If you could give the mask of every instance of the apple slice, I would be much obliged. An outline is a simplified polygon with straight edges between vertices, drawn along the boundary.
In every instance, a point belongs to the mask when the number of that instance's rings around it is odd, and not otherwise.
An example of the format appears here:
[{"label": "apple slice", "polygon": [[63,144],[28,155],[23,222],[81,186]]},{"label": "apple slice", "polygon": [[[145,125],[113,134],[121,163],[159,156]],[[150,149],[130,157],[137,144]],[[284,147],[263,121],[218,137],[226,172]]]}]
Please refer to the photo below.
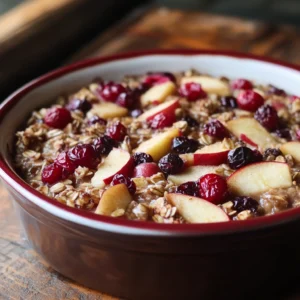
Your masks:
[{"label": "apple slice", "polygon": [[280,147],[281,152],[285,155],[290,154],[297,163],[300,163],[300,142],[296,141],[293,141],[285,143]]},{"label": "apple slice", "polygon": [[141,96],[141,103],[143,107],[146,106],[151,103],[156,102],[160,103],[164,102],[167,97],[171,95],[176,91],[176,87],[174,83],[172,81],[168,81],[157,85],[155,85],[148,90],[142,95]]},{"label": "apple slice", "polygon": [[208,93],[216,94],[220,96],[228,96],[230,93],[230,88],[228,84],[220,79],[207,76],[193,76],[189,77],[186,77],[182,78],[181,83],[182,84],[188,83],[192,82],[199,83],[204,90]]},{"label": "apple slice", "polygon": [[191,181],[196,181],[201,177],[207,174],[214,173],[216,173],[216,171],[218,167],[216,166],[193,166],[184,170],[182,173],[168,176],[168,180],[172,182],[176,185],[179,185],[186,182]]},{"label": "apple slice", "polygon": [[255,198],[259,197],[263,193],[271,189],[282,188],[289,188],[292,184],[292,180],[291,173],[289,167],[286,163],[274,162],[261,162],[249,165],[248,165],[234,172],[227,180],[228,186],[231,192],[236,195],[241,196],[249,196]]},{"label": "apple slice", "polygon": [[202,223],[223,222],[230,220],[227,214],[219,207],[203,199],[196,197],[180,194],[171,193],[166,195],[166,199],[176,207],[178,211],[187,222],[192,223]]},{"label": "apple slice", "polygon": [[131,172],[133,168],[134,164],[133,159],[128,152],[117,148],[113,148],[109,154],[101,164],[97,171],[94,175],[91,180],[91,184],[95,187],[102,187],[105,185],[110,183],[114,175],[118,174],[122,174],[128,176]]},{"label": "apple slice", "polygon": [[99,102],[101,103],[94,104],[92,108],[88,113],[87,116],[90,117],[94,115],[98,115],[100,117],[105,119],[117,117],[122,117],[127,115],[128,114],[128,110],[125,108],[115,104],[111,102]]},{"label": "apple slice", "polygon": [[148,163],[143,163],[136,166],[133,171],[133,177],[150,177],[156,174],[161,171],[156,163],[150,162]]},{"label": "apple slice", "polygon": [[162,113],[168,114],[175,113],[175,111],[179,106],[179,100],[177,99],[173,99],[175,100],[168,101],[152,108],[148,110],[144,113],[138,117],[138,120],[143,121],[147,120],[148,121],[154,118],[157,114]]},{"label": "apple slice", "polygon": [[104,192],[96,209],[95,213],[98,214],[102,215],[111,216],[112,213],[118,209],[122,209],[126,210],[127,207],[132,200],[132,197],[128,190],[128,189],[125,184],[118,184],[109,188]]},{"label": "apple slice", "polygon": [[180,136],[180,130],[176,128],[171,128],[166,131],[153,136],[153,137],[146,141],[141,143],[134,151],[135,152],[143,152],[151,155],[154,160],[155,161],[159,161],[158,160],[169,152],[171,148],[173,138]]},{"label": "apple slice", "polygon": [[234,134],[237,138],[241,139],[241,137],[246,136],[251,142],[244,140],[247,143],[252,146],[257,144],[259,148],[265,149],[271,146],[272,144],[276,146],[277,142],[273,136],[257,121],[253,118],[240,118],[238,119],[234,119],[226,123],[228,130]]}]

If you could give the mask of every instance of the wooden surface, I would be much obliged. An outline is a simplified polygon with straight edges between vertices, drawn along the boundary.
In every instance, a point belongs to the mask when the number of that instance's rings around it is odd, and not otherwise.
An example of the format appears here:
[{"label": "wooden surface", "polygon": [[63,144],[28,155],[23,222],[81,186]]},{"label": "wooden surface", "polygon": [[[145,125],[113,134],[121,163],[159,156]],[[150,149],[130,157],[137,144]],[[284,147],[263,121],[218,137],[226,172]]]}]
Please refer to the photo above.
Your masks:
[{"label": "wooden surface", "polygon": [[[273,27],[258,22],[244,21],[238,19],[215,16],[199,13],[185,13],[177,11],[169,11],[165,9],[152,9],[148,11],[138,11],[120,24],[99,37],[96,41],[69,59],[76,60],[84,57],[135,50],[155,48],[197,48],[230,49],[275,57],[290,62],[300,63],[300,45],[299,30],[288,26],[279,26]],[[27,246],[22,236],[17,217],[14,213],[11,201],[6,191],[0,185],[0,299],[100,299],[107,300],[112,298],[79,286],[58,274],[31,250]],[[300,299],[300,297],[288,296],[284,299]]]}]

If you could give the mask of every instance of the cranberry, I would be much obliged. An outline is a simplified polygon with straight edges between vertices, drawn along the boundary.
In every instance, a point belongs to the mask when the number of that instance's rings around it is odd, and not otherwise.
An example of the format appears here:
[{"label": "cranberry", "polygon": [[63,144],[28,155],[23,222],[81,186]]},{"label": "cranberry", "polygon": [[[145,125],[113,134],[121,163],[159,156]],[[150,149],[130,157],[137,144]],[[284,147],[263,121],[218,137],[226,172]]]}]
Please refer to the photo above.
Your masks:
[{"label": "cranberry", "polygon": [[101,118],[96,115],[92,116],[92,117],[88,119],[88,125],[91,125],[89,126],[96,124],[102,125],[106,125],[107,123],[107,121],[105,119]]},{"label": "cranberry", "polygon": [[131,108],[133,105],[135,101],[135,99],[133,93],[132,93],[128,91],[128,92],[121,93],[116,100],[116,102],[115,103],[120,106],[127,108]]},{"label": "cranberry", "polygon": [[186,121],[189,127],[198,127],[199,125],[199,123],[193,118],[187,115],[187,116],[184,117],[183,120]]},{"label": "cranberry", "polygon": [[131,194],[134,194],[136,190],[136,186],[133,180],[130,178],[121,174],[115,174],[111,182],[112,187],[113,186],[118,184],[122,184],[122,183],[126,185],[128,189]]},{"label": "cranberry", "polygon": [[144,163],[153,162],[153,160],[152,156],[146,153],[140,152],[136,152],[133,156],[135,164],[136,165],[137,165]]},{"label": "cranberry", "polygon": [[124,137],[127,135],[127,131],[126,127],[120,122],[119,121],[112,123],[106,130],[106,135],[107,135],[113,139],[117,141],[123,141]]},{"label": "cranberry", "polygon": [[280,89],[272,85],[269,85],[268,93],[273,94],[279,96],[285,96],[286,94],[286,92],[282,89]]},{"label": "cranberry", "polygon": [[279,129],[275,131],[275,133],[278,137],[283,138],[287,140],[291,140],[292,139],[290,130],[287,128],[281,128],[283,129]]},{"label": "cranberry", "polygon": [[263,157],[265,158],[263,159],[267,159],[267,157],[272,156],[276,157],[282,155],[283,155],[281,151],[279,150],[281,149],[275,148],[267,148],[264,153]]},{"label": "cranberry", "polygon": [[136,118],[140,116],[143,112],[141,109],[136,109],[132,111],[131,112],[131,116],[134,118]]},{"label": "cranberry", "polygon": [[55,163],[52,163],[52,164],[45,166],[42,171],[42,180],[44,184],[54,184],[58,182],[64,178],[63,169],[63,168]]},{"label": "cranberry", "polygon": [[111,151],[113,147],[117,147],[117,143],[111,138],[108,136],[104,135],[95,139],[93,142],[93,146],[98,155],[107,155]]},{"label": "cranberry", "polygon": [[159,73],[149,73],[149,75],[143,80],[143,84],[150,87],[154,85],[160,84],[168,81],[172,81],[175,82],[176,80],[175,76],[173,74],[166,72],[161,72]]},{"label": "cranberry", "polygon": [[93,169],[96,169],[99,162],[98,156],[93,146],[89,144],[79,144],[69,150],[68,153],[69,158],[78,166],[85,167]]},{"label": "cranberry", "polygon": [[211,121],[205,124],[204,127],[204,133],[208,135],[219,139],[224,139],[222,138],[228,137],[229,134],[228,131],[220,121],[216,120],[211,120]]},{"label": "cranberry", "polygon": [[228,108],[232,108],[233,109],[238,107],[237,103],[237,99],[235,97],[231,96],[226,96],[222,97],[220,101],[221,101],[221,105],[224,107]]},{"label": "cranberry", "polygon": [[114,102],[116,101],[120,94],[125,93],[127,92],[126,88],[120,84],[112,82],[108,82],[108,83],[103,86],[103,87],[99,92],[100,95],[104,100]]},{"label": "cranberry", "polygon": [[188,101],[195,101],[199,99],[202,99],[207,97],[207,93],[203,90],[200,84],[193,82],[189,82],[191,83],[186,83],[180,86],[179,93],[182,97],[186,97]]},{"label": "cranberry", "polygon": [[184,183],[178,186],[176,190],[176,193],[178,193],[192,196],[199,197],[199,188],[197,183],[192,181],[190,181],[185,183]]},{"label": "cranberry", "polygon": [[200,197],[211,202],[215,204],[220,204],[224,199],[227,193],[228,189],[226,180],[222,177],[216,174],[206,174],[200,178],[198,183],[199,187],[199,191]]},{"label": "cranberry", "polygon": [[251,90],[253,87],[252,83],[248,80],[244,79],[237,79],[233,81],[231,85],[234,90],[236,89]]},{"label": "cranberry", "polygon": [[176,154],[169,153],[169,154],[165,156],[160,159],[158,165],[159,167],[162,171],[163,172],[167,174],[175,174],[181,171],[183,167],[184,163],[182,159]]},{"label": "cranberry", "polygon": [[242,167],[255,162],[260,161],[262,157],[257,154],[257,152],[255,152],[249,148],[247,147],[238,147],[238,148],[231,150],[228,154],[228,161],[230,168],[234,169],[238,169]]},{"label": "cranberry", "polygon": [[182,154],[191,152],[195,152],[198,148],[199,146],[199,142],[193,139],[190,139],[186,137],[182,136],[180,137],[176,137],[173,139],[172,146],[172,150],[178,154]]},{"label": "cranberry", "polygon": [[268,105],[263,105],[257,110],[254,116],[254,117],[260,124],[266,128],[271,131],[275,130],[278,126],[279,122],[279,118],[277,114],[277,112],[272,106]]},{"label": "cranberry", "polygon": [[253,158],[253,162],[259,162],[263,160],[263,156],[259,150],[255,149],[253,151],[253,156],[254,154]]},{"label": "cranberry", "polygon": [[264,104],[264,99],[261,95],[256,92],[252,90],[245,90],[240,92],[237,98],[238,105],[241,109],[254,112],[261,106]]},{"label": "cranberry", "polygon": [[77,110],[81,110],[82,112],[86,112],[90,110],[92,106],[90,102],[88,100],[84,99],[80,99],[74,98],[67,104],[66,108],[71,111]]},{"label": "cranberry", "polygon": [[59,129],[63,129],[66,125],[72,121],[72,118],[70,113],[69,110],[68,110],[64,108],[59,108],[58,107],[49,109],[48,110],[44,118],[44,121],[48,126]]},{"label": "cranberry", "polygon": [[253,213],[257,213],[258,207],[258,202],[250,197],[242,196],[241,197],[237,197],[232,200],[233,205],[232,209],[236,211],[238,213],[245,210],[249,210]]},{"label": "cranberry", "polygon": [[77,166],[76,165],[69,157],[67,153],[68,152],[63,152],[59,153],[55,160],[55,163],[60,166],[70,174],[74,172]]},{"label": "cranberry", "polygon": [[151,128],[156,129],[163,129],[163,128],[172,126],[173,124],[176,120],[175,114],[173,113],[163,113],[163,112],[154,116],[154,118],[149,121],[150,123]]},{"label": "cranberry", "polygon": [[296,133],[296,137],[299,141],[300,139],[300,130],[297,130]]}]

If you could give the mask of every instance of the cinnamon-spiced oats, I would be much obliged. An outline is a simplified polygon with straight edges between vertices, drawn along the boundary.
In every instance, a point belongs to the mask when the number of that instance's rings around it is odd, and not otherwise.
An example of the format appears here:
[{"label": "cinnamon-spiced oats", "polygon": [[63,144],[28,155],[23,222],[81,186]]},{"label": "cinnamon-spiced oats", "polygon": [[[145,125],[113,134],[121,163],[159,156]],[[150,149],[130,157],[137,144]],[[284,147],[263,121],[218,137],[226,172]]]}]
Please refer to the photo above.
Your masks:
[{"label": "cinnamon-spiced oats", "polygon": [[138,76],[125,76],[121,83],[98,80],[67,96],[60,96],[52,106],[34,111],[23,130],[16,133],[16,154],[15,165],[26,182],[41,193],[69,206],[112,217],[163,223],[200,223],[243,220],[277,213],[300,205],[300,98],[271,85],[264,85],[244,79],[217,78],[192,70],[180,73],[150,73]]}]

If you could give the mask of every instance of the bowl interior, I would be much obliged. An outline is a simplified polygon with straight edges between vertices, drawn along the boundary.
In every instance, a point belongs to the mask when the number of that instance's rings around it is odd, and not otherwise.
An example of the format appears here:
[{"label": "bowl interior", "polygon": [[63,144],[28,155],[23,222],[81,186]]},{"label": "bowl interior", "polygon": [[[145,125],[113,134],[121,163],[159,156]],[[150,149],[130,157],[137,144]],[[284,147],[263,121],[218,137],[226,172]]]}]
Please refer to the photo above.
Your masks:
[{"label": "bowl interior", "polygon": [[[245,78],[253,80],[263,84],[272,84],[287,91],[292,94],[300,95],[300,72],[294,69],[288,67],[250,58],[243,58],[218,54],[195,54],[191,55],[171,54],[154,54],[131,57],[120,57],[116,60],[110,60],[97,62],[97,60],[87,65],[83,64],[74,69],[70,68],[61,72],[56,72],[49,76],[37,80],[10,97],[6,102],[10,101],[14,103],[1,119],[0,134],[0,146],[1,154],[3,158],[12,169],[11,155],[13,148],[14,134],[33,110],[49,105],[54,101],[57,96],[74,91],[87,84],[97,77],[101,77],[107,80],[120,80],[124,75],[133,74],[142,74],[151,71],[182,71],[193,68],[201,72],[216,76],[225,76],[229,78]],[[3,109],[5,102],[0,108]]]}]

